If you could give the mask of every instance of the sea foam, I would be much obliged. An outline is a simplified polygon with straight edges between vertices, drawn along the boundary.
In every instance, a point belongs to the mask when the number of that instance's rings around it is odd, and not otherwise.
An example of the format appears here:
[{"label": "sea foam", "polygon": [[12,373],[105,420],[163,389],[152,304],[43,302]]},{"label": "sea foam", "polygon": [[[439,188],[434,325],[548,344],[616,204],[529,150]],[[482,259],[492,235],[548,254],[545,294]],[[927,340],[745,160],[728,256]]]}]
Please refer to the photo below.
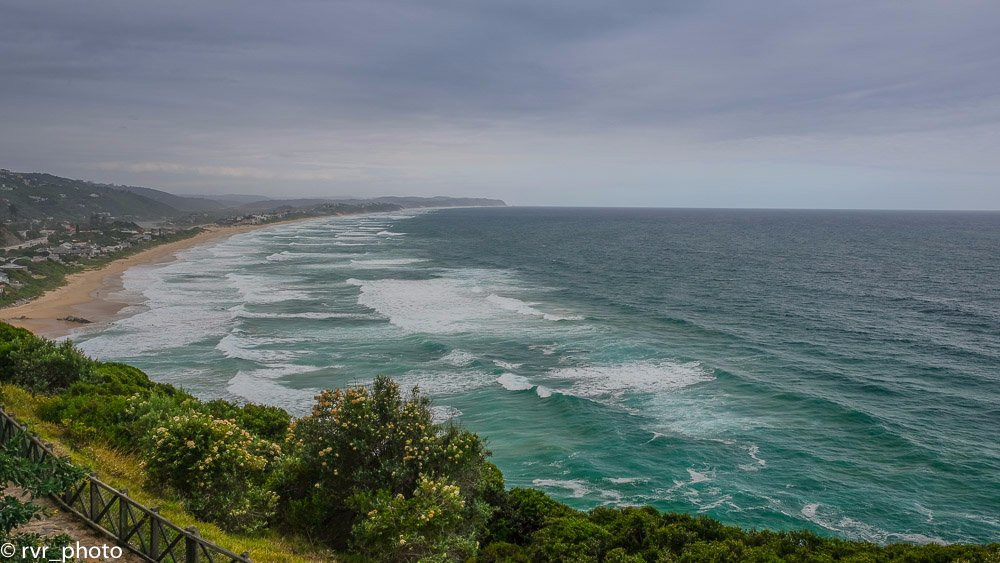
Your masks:
[{"label": "sea foam", "polygon": [[505,373],[495,380],[502,385],[506,389],[510,391],[521,391],[531,389],[534,385],[525,377],[509,373]]},{"label": "sea foam", "polygon": [[697,362],[681,363],[666,361],[637,361],[618,364],[571,367],[556,369],[547,374],[548,380],[570,383],[570,388],[559,390],[562,392],[585,398],[617,398],[628,393],[647,393],[651,394],[675,391],[693,385],[714,380],[713,376]]}]

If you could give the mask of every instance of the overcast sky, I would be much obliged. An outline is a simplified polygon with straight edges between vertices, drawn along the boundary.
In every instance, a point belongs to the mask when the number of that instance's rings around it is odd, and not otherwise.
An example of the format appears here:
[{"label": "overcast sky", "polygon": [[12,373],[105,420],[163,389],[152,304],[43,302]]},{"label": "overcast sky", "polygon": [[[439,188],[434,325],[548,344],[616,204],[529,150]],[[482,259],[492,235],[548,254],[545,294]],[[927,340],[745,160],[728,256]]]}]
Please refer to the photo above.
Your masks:
[{"label": "overcast sky", "polygon": [[0,167],[160,188],[179,193],[253,193],[269,195],[460,195],[501,197],[514,204],[675,206],[1000,209],[1000,3],[996,0],[803,1],[453,0],[262,1],[0,0]]}]

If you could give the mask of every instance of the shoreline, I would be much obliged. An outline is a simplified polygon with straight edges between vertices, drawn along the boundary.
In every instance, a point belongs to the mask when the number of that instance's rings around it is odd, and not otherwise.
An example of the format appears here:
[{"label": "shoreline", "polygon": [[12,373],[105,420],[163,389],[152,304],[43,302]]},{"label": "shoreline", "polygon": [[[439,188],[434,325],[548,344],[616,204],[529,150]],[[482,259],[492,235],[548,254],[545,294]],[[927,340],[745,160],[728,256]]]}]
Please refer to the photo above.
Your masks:
[{"label": "shoreline", "polygon": [[[67,276],[65,284],[47,292],[27,303],[0,309],[0,320],[17,327],[24,328],[41,337],[55,339],[70,335],[74,330],[104,326],[118,318],[120,311],[131,304],[112,298],[113,294],[123,288],[122,275],[130,268],[175,260],[177,252],[224,239],[234,235],[270,227],[321,218],[322,216],[293,219],[266,224],[211,227],[189,238],[159,245],[136,254],[115,260],[98,269],[81,271]],[[90,320],[91,324],[58,320],[69,315]]]}]

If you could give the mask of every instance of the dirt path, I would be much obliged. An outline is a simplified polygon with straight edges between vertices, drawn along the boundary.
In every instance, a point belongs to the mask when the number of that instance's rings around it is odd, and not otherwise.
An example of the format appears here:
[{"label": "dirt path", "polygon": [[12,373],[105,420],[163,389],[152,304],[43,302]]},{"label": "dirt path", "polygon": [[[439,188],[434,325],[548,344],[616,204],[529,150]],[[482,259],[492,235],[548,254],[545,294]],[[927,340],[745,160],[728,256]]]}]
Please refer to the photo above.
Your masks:
[{"label": "dirt path", "polygon": [[[36,519],[17,529],[12,533],[36,533],[46,537],[50,537],[62,534],[68,535],[82,546],[93,547],[106,545],[110,548],[115,545],[114,541],[93,530],[78,517],[57,507],[49,498],[38,498],[33,501],[36,505],[43,507],[47,516],[40,519]],[[89,558],[81,560],[89,562],[108,561],[134,563],[142,563],[143,559],[123,548],[123,556],[115,559]],[[4,495],[13,496],[22,501],[26,501],[30,499],[26,492],[16,487],[9,487],[4,490]],[[49,559],[60,560],[61,554],[49,554]],[[18,561],[16,557],[11,561]]]}]

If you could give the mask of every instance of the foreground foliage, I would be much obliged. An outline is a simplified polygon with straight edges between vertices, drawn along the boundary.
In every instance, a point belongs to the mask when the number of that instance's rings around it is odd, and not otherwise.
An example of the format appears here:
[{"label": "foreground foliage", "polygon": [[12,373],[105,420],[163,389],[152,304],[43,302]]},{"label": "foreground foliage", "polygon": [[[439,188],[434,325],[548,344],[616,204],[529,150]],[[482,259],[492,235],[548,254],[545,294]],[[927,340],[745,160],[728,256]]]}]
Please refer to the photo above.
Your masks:
[{"label": "foreground foliage", "polygon": [[151,382],[143,372],[126,365],[91,361],[69,345],[56,345],[0,323],[0,383],[14,383],[43,394],[37,412],[80,445],[100,444],[145,458],[147,479],[166,487],[193,513],[226,529],[255,533],[306,533],[313,541],[335,548],[349,561],[568,561],[619,562],[700,561],[1000,561],[1000,546],[876,545],[817,536],[810,532],[750,531],[724,525],[710,518],[659,512],[651,507],[601,508],[581,513],[533,489],[505,489],[500,471],[488,461],[489,453],[479,436],[452,425],[433,424],[427,399],[415,389],[405,395],[389,378],[377,378],[371,386],[321,392],[310,415],[294,421],[283,410],[260,405],[237,405],[224,401],[203,402],[174,387]]},{"label": "foreground foliage", "polygon": [[47,537],[34,533],[16,532],[17,528],[26,524],[35,519],[44,518],[45,512],[33,499],[64,491],[84,478],[84,472],[64,459],[47,458],[41,461],[32,461],[19,455],[24,434],[0,445],[0,483],[13,485],[20,488],[28,494],[31,500],[23,501],[11,495],[4,494],[0,499],[0,543],[14,545],[16,553],[21,553],[23,548],[48,546],[53,553],[70,543],[70,538],[63,534]]}]

